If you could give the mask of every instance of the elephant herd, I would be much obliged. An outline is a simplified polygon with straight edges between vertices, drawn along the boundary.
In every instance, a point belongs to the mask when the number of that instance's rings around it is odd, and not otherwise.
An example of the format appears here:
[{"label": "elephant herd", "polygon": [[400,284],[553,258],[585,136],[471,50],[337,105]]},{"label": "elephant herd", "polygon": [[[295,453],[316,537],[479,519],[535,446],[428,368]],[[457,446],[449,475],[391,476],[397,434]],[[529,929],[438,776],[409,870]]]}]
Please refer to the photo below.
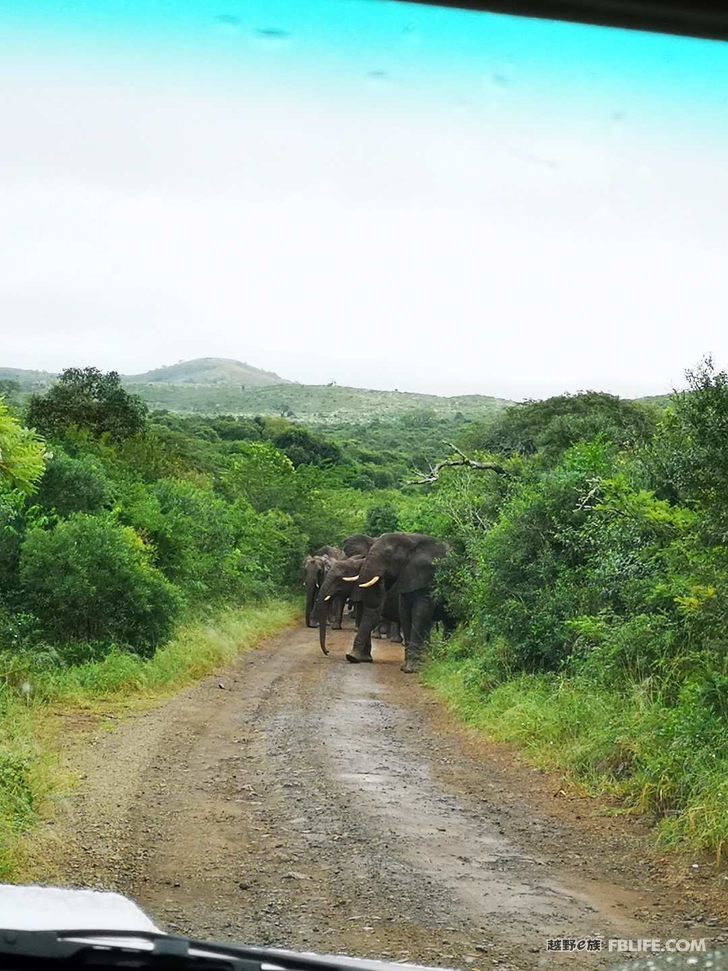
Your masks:
[{"label": "elephant herd", "polygon": [[448,627],[448,622],[434,595],[434,581],[437,564],[449,552],[446,544],[422,533],[385,533],[377,538],[356,534],[346,539],[341,547],[321,547],[304,560],[304,581],[306,588],[305,622],[308,627],[318,626],[321,650],[328,655],[326,644],[327,623],[334,629],[341,629],[344,610],[348,603],[354,614],[356,632],[351,650],[345,656],[353,664],[371,662],[372,641],[385,625],[390,639],[404,640],[404,662],[400,669],[408,674],[416,670],[434,622],[439,619]]}]

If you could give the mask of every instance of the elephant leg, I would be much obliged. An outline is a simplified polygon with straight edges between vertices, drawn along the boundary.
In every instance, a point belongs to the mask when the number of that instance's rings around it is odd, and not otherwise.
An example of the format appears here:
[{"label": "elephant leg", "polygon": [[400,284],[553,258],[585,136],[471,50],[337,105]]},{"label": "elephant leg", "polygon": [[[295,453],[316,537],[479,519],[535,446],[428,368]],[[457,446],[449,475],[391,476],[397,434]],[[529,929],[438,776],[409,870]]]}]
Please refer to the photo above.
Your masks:
[{"label": "elephant leg", "polygon": [[414,673],[420,665],[425,646],[431,631],[434,613],[434,604],[429,592],[416,591],[409,594],[405,594],[402,599],[410,600],[409,609],[411,620],[410,633],[406,640],[405,653],[405,661],[400,670],[406,673]]},{"label": "elephant leg", "polygon": [[316,627],[315,610],[315,602],[318,586],[314,581],[306,584],[305,618],[306,627]]},{"label": "elephant leg", "polygon": [[331,601],[331,625],[334,630],[342,630],[342,620],[346,598],[344,594],[338,595]]},{"label": "elephant leg", "polygon": [[347,662],[356,663],[371,662],[372,640],[372,632],[379,622],[381,605],[364,607],[360,624],[355,636],[352,649],[346,656]]},{"label": "elephant leg", "polygon": [[355,629],[358,630],[361,622],[363,611],[364,604],[360,601],[357,601],[354,605],[354,611]]},{"label": "elephant leg", "polygon": [[389,635],[388,633],[389,640],[395,643],[402,643],[402,638],[400,626],[399,622],[395,621],[391,621],[389,627]]}]

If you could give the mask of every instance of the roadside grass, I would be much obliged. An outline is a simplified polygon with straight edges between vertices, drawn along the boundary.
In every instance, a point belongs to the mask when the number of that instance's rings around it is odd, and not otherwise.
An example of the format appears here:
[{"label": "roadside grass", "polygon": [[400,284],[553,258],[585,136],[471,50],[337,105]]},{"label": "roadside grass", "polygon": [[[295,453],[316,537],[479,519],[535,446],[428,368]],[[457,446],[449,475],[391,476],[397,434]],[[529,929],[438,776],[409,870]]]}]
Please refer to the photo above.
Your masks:
[{"label": "roadside grass", "polygon": [[[12,880],[20,864],[22,840],[43,815],[53,797],[68,784],[60,765],[60,752],[66,739],[59,739],[59,728],[79,713],[101,716],[150,706],[226,664],[246,650],[289,626],[301,612],[298,603],[284,600],[237,609],[224,609],[210,619],[191,621],[180,628],[175,636],[148,660],[116,648],[100,660],[65,666],[49,658],[0,657],[0,880]],[[94,716],[83,723],[98,725]]]},{"label": "roadside grass", "polygon": [[614,796],[624,812],[644,813],[654,820],[656,839],[662,845],[712,853],[720,864],[728,851],[728,738],[725,722],[705,709],[689,690],[671,707],[637,684],[619,693],[586,679],[522,674],[497,686],[483,685],[477,659],[434,657],[421,676],[461,721],[481,731],[494,741],[511,743],[533,764],[544,768],[565,770],[592,794]]}]

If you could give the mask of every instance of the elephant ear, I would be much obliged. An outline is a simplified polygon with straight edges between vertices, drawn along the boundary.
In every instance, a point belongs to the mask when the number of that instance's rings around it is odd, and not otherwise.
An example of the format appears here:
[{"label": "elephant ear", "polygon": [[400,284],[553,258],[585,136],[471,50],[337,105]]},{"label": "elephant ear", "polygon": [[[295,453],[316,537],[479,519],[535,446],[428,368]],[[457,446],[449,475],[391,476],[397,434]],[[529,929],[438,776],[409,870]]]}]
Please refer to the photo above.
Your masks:
[{"label": "elephant ear", "polygon": [[431,588],[434,582],[435,571],[440,560],[447,554],[448,548],[445,544],[428,537],[414,549],[407,562],[400,574],[396,585],[398,593],[407,593],[422,589]]}]

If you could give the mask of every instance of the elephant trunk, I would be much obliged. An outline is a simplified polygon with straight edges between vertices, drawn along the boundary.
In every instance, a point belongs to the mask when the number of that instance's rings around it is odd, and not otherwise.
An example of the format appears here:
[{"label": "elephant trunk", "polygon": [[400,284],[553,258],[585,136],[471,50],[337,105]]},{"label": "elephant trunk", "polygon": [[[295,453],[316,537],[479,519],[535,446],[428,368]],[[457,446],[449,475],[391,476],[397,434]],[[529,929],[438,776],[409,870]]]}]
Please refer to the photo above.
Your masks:
[{"label": "elephant trunk", "polygon": [[318,608],[319,641],[321,649],[324,655],[328,655],[329,652],[326,646],[327,620],[327,616],[328,612],[324,603],[319,603]]}]

